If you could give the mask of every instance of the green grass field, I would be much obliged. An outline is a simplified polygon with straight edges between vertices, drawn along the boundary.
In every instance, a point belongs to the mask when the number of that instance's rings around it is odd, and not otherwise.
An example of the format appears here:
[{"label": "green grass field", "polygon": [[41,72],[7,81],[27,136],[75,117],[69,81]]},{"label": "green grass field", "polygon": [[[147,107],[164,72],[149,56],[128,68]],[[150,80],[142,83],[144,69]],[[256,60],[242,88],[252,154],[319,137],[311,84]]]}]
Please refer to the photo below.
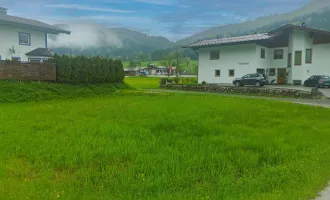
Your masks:
[{"label": "green grass field", "polygon": [[259,200],[286,200],[309,199],[317,194],[330,181],[330,113],[328,109],[262,100],[206,95],[155,94],[136,91],[127,91],[116,95],[91,98],[19,103],[1,103],[0,109],[0,199],[65,199],[158,200],[170,199]]},{"label": "green grass field", "polygon": [[159,88],[160,82],[160,77],[140,77],[136,76],[138,77],[126,77],[125,79],[125,83],[134,88],[139,89],[154,89]]}]

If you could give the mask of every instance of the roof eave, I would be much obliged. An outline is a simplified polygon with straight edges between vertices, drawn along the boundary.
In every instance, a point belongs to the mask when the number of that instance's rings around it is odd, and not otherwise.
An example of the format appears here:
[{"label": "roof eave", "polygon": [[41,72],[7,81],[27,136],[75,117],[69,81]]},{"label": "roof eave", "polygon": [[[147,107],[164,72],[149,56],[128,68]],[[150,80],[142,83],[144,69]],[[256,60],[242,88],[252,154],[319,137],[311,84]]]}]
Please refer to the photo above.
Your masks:
[{"label": "roof eave", "polygon": [[181,47],[183,48],[188,48],[196,50],[202,48],[212,47],[219,46],[228,46],[232,45],[245,44],[258,43],[256,42],[272,39],[270,38],[266,38],[268,39],[252,40],[250,41],[236,42],[229,43],[217,44],[204,45],[200,46],[192,46],[192,47],[188,45],[184,46]]},{"label": "roof eave", "polygon": [[56,29],[44,28],[39,26],[35,26],[22,23],[18,23],[5,21],[0,21],[1,24],[7,25],[16,26],[24,28],[38,29],[37,30],[45,32],[51,34],[59,34],[61,33],[70,35],[72,33],[69,31]]}]

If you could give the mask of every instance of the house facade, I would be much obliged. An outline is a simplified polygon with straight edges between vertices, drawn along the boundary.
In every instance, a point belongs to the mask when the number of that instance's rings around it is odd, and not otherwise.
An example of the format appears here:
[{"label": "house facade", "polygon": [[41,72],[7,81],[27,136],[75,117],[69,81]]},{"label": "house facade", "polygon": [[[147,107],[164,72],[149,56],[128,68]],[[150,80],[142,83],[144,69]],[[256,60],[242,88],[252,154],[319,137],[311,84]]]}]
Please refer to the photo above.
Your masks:
[{"label": "house facade", "polygon": [[33,20],[7,15],[7,9],[3,8],[0,8],[0,60],[12,60],[28,62],[29,61],[41,61],[47,59],[52,56],[52,52],[48,48],[47,40],[48,34],[58,34],[62,33],[66,34],[70,34],[70,32],[35,20]]},{"label": "house facade", "polygon": [[270,81],[275,80],[275,83],[282,84],[286,83],[291,84],[302,84],[308,78],[313,75],[330,75],[330,32],[313,29],[304,26],[286,25],[268,33],[210,40],[206,40],[185,46],[183,48],[191,48],[199,53],[198,82],[200,83],[204,81],[208,83],[231,83],[235,79],[251,73],[265,73]]}]

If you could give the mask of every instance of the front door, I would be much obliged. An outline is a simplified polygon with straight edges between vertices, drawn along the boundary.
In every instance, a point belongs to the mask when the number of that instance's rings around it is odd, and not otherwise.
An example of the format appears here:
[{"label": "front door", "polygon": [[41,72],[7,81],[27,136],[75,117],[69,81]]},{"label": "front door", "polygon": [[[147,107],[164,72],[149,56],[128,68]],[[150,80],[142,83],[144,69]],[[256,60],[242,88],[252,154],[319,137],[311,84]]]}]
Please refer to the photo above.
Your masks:
[{"label": "front door", "polygon": [[286,68],[278,68],[277,71],[278,69],[277,78],[277,82],[278,84],[282,84],[286,83]]}]

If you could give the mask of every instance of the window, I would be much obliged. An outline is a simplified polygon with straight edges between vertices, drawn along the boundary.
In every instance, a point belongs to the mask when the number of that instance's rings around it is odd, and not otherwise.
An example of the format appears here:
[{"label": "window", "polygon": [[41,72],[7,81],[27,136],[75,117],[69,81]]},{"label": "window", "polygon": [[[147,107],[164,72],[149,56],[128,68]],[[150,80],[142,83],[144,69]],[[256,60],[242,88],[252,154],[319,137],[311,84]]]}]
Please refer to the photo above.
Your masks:
[{"label": "window", "polygon": [[39,58],[31,58],[30,57],[29,62],[34,63],[40,63],[41,61],[41,59]]},{"label": "window", "polygon": [[274,68],[270,68],[269,71],[269,76],[275,76],[276,72],[276,69]]},{"label": "window", "polygon": [[290,68],[292,65],[292,53],[289,53],[288,56],[288,67]]},{"label": "window", "polygon": [[274,50],[274,59],[283,59],[283,50]]},{"label": "window", "polygon": [[259,74],[250,74],[251,79],[252,78],[255,78],[261,76],[262,76],[262,75],[258,73]]},{"label": "window", "polygon": [[295,55],[294,64],[296,66],[300,66],[302,63],[302,51],[295,51]]},{"label": "window", "polygon": [[261,58],[265,59],[265,49],[263,48],[261,48]]},{"label": "window", "polygon": [[257,71],[255,71],[259,74],[264,74],[265,73],[265,69],[257,68]]},{"label": "window", "polygon": [[312,63],[312,49],[306,49],[305,63]]},{"label": "window", "polygon": [[212,50],[211,52],[210,50],[210,60],[219,60],[220,58],[220,51],[216,50]]},{"label": "window", "polygon": [[234,69],[230,69],[229,71],[229,75],[230,77],[234,77],[235,75],[235,70]]},{"label": "window", "polygon": [[30,34],[28,33],[19,33],[19,45],[26,45],[30,46],[31,45]]},{"label": "window", "polygon": [[221,70],[215,70],[215,77],[220,77],[220,73],[221,75],[220,71]]},{"label": "window", "polygon": [[242,78],[250,78],[250,74],[246,75]]}]

